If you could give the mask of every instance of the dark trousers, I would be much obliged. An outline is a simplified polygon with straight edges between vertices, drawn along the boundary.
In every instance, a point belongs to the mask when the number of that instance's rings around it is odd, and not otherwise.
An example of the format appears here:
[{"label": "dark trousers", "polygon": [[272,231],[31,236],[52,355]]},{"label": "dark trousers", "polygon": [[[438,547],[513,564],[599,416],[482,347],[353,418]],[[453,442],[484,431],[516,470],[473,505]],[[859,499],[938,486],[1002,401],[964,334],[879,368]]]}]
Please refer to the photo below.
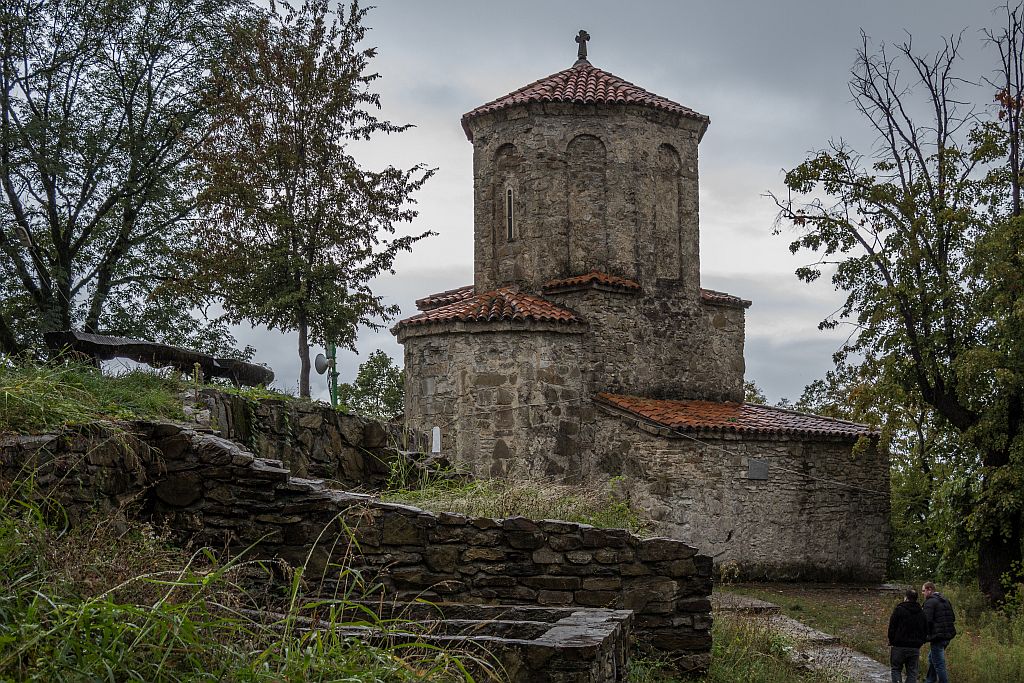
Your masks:
[{"label": "dark trousers", "polygon": [[890,654],[891,676],[892,683],[904,683],[902,672],[905,667],[906,673],[905,683],[917,683],[919,658],[920,652],[918,647],[892,647]]},{"label": "dark trousers", "polygon": [[948,676],[945,658],[945,650],[950,641],[946,640],[931,642],[928,658],[929,665],[926,678],[926,683],[948,683]]}]

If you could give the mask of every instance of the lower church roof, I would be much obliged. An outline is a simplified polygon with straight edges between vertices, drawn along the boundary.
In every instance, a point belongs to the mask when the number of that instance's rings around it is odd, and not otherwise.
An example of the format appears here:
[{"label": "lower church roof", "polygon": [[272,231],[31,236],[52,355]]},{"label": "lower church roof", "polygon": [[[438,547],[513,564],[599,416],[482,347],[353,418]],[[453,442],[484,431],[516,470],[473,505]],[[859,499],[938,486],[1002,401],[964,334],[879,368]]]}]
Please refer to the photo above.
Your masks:
[{"label": "lower church roof", "polygon": [[641,285],[635,281],[594,270],[586,274],[573,277],[548,281],[543,286],[543,291],[547,293],[585,289],[591,287],[609,289],[614,291],[637,292],[641,291]]},{"label": "lower church roof", "polygon": [[449,291],[419,300],[428,302],[448,295],[456,301],[429,308],[422,313],[399,322],[393,330],[404,327],[439,322],[488,322],[523,321],[564,323],[571,324],[584,322],[575,313],[540,296],[522,293],[512,288],[505,287],[479,294],[472,294],[472,287]]},{"label": "lower church roof", "polygon": [[658,425],[679,432],[713,431],[746,434],[778,434],[783,435],[845,437],[851,438],[876,435],[876,431],[866,425],[843,420],[828,418],[770,406],[743,403],[683,400],[655,399],[602,392],[595,397],[595,402],[645,419]]}]

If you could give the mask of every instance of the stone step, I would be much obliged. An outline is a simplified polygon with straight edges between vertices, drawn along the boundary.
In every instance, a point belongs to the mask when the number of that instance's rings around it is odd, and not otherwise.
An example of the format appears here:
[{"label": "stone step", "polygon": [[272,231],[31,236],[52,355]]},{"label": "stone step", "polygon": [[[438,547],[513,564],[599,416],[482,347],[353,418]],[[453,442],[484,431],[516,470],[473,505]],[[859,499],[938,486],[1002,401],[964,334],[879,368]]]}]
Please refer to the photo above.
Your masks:
[{"label": "stone step", "polygon": [[754,598],[729,592],[715,590],[712,595],[712,606],[714,611],[739,612],[757,614],[777,614],[782,610],[778,605]]},{"label": "stone step", "polygon": [[774,614],[767,617],[769,628],[790,638],[796,642],[798,648],[805,646],[814,646],[835,645],[839,644],[839,638],[815,629],[787,616],[780,614]]},{"label": "stone step", "polygon": [[826,672],[840,671],[854,683],[890,683],[891,675],[889,667],[880,663],[861,653],[842,646],[821,646],[791,653],[791,657],[794,662],[810,670]]}]

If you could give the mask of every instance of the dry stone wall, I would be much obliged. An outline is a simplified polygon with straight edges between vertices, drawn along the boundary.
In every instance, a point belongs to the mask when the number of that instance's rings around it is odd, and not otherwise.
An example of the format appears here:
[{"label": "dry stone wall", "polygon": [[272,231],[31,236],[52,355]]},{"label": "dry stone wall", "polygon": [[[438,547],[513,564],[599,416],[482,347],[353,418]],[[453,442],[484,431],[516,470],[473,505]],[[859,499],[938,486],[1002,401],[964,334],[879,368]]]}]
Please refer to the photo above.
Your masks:
[{"label": "dry stone wall", "polygon": [[307,401],[266,398],[256,399],[206,388],[199,395],[207,410],[205,423],[216,430],[221,436],[246,445],[259,457],[283,462],[295,476],[329,479],[337,486],[352,489],[380,489],[387,481],[392,465],[404,452],[427,451],[429,443],[424,435],[393,424],[386,424],[338,411],[324,404]]},{"label": "dry stone wall", "polygon": [[[656,531],[699,547],[729,573],[753,579],[796,580],[883,580],[889,549],[889,498],[888,461],[873,439],[858,449],[850,439],[700,433],[694,439],[600,410],[596,419],[597,438],[607,445],[605,452],[585,475],[593,481],[603,481],[612,476],[622,476],[632,502],[657,521]],[[767,464],[766,479],[751,477],[751,461]]]},{"label": "dry stone wall", "polygon": [[388,595],[402,600],[420,597],[441,601],[614,608],[634,610],[636,638],[673,656],[683,670],[704,670],[709,664],[711,559],[680,541],[660,538],[642,540],[626,532],[557,521],[533,521],[523,518],[498,520],[428,512],[326,487],[320,481],[294,477],[277,461],[263,459],[221,437],[172,423],[135,422],[125,437],[100,424],[45,437],[5,437],[0,443],[0,478],[10,481],[31,475],[39,492],[61,502],[75,520],[94,507],[107,508],[134,501],[157,522],[196,542],[237,552],[247,548],[258,557],[283,559],[294,565],[305,565],[304,580],[333,596],[340,582],[351,584],[353,574],[340,571],[343,566],[359,570],[367,584],[380,584]]}]

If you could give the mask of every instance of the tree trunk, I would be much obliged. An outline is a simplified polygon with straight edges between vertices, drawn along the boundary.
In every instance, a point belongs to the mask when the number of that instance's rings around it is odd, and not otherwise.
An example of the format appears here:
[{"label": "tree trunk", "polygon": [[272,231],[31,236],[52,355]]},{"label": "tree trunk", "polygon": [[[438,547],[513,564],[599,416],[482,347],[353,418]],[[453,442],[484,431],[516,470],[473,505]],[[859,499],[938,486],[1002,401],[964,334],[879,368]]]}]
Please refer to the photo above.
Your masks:
[{"label": "tree trunk", "polygon": [[300,308],[297,317],[297,326],[299,338],[298,348],[300,360],[299,391],[300,398],[310,398],[310,372],[311,366],[309,353],[308,334],[308,326],[306,314],[304,309]]},{"label": "tree trunk", "polygon": [[17,341],[16,337],[5,316],[0,314],[0,353],[7,354],[13,356],[19,355],[27,349]]},{"label": "tree trunk", "polygon": [[1006,596],[1006,589],[1003,583],[1004,576],[1012,580],[1019,579],[1021,557],[1022,528],[1020,515],[1015,515],[1008,521],[1011,527],[1009,536],[1005,536],[997,529],[993,532],[981,538],[978,550],[978,576],[979,588],[987,597],[990,604],[996,606],[1002,603]]}]

